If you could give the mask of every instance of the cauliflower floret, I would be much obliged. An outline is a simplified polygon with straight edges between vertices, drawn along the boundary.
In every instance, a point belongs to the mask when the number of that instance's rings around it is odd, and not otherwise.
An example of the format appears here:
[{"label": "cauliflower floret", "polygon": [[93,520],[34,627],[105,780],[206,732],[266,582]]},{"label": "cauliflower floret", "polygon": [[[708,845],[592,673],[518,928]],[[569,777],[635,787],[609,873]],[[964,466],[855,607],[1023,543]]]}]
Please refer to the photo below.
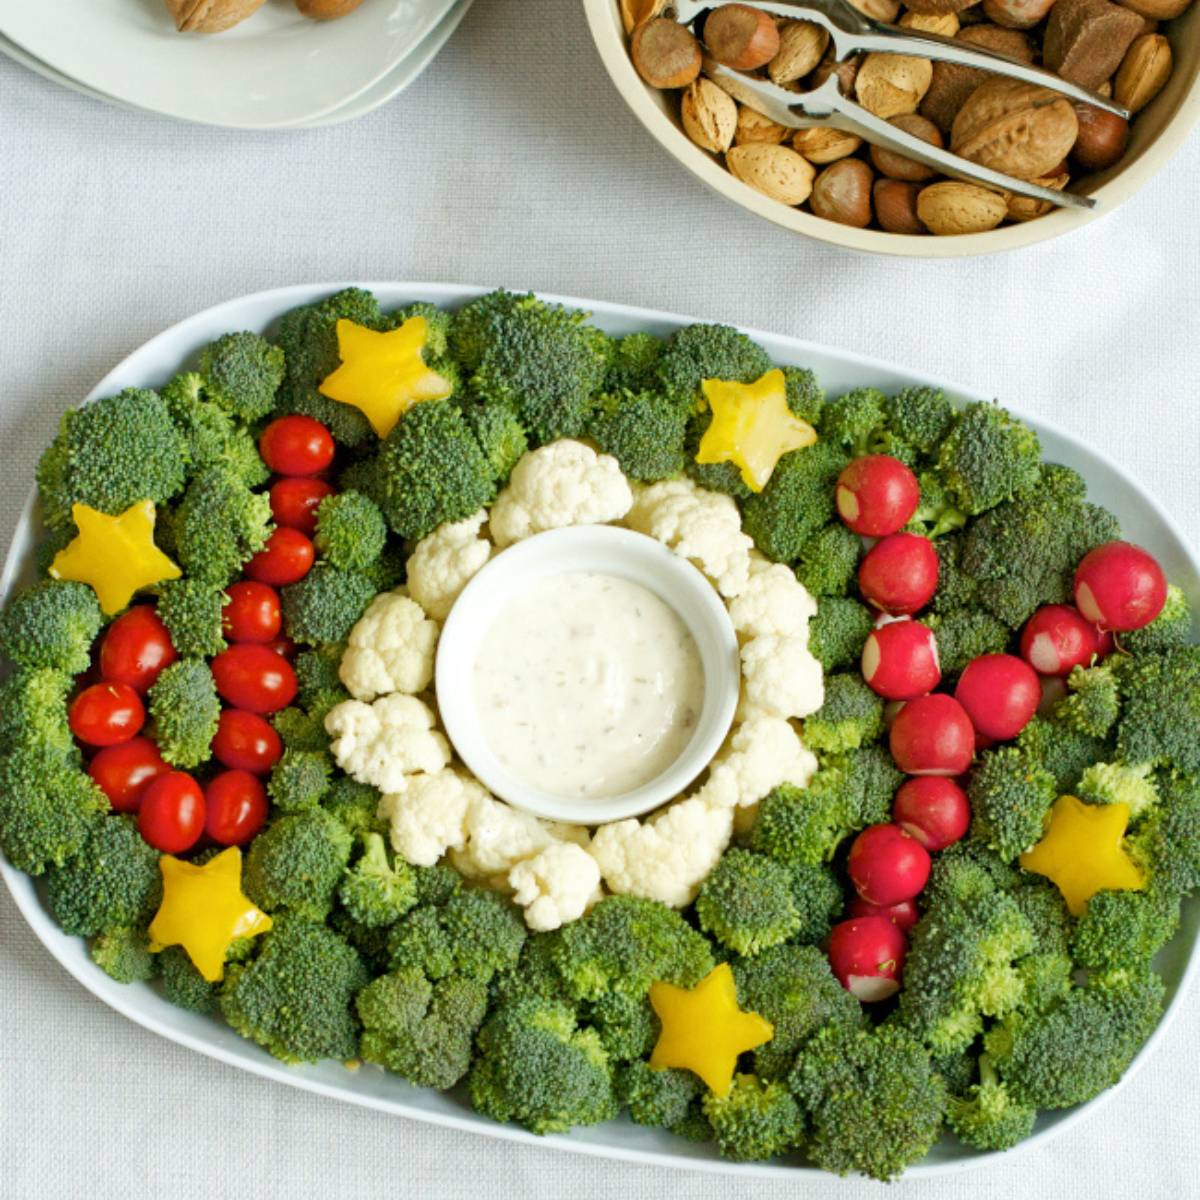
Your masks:
[{"label": "cauliflower floret", "polygon": [[377,595],[352,630],[339,667],[339,676],[355,700],[369,701],[380,695],[393,692],[416,693],[426,688],[432,679],[439,628],[437,622],[428,619],[418,602],[396,591]]},{"label": "cauliflower floret", "polygon": [[697,794],[698,798],[715,808],[726,810],[757,805],[771,790],[785,782],[804,788],[817,769],[817,759],[803,744],[795,729],[787,721],[779,717],[755,713],[736,729],[726,745],[711,764],[707,781]]},{"label": "cauliflower floret", "polygon": [[485,880],[497,876],[504,876],[519,862],[535,855],[550,845],[560,841],[586,841],[586,830],[553,822],[546,822],[497,800],[481,789],[480,794],[473,795],[465,816],[466,844],[452,853],[451,860],[455,868],[464,876]]},{"label": "cauliflower floret", "polygon": [[531,929],[544,931],[553,930],[580,917],[602,897],[600,869],[594,858],[585,850],[573,843],[556,843],[514,866],[507,877],[514,892],[514,901],[525,909],[525,921]]},{"label": "cauliflower floret", "polygon": [[713,807],[698,795],[670,805],[643,823],[630,819],[599,827],[592,840],[591,852],[610,891],[653,899],[678,909],[693,901],[700,885],[715,866],[730,841],[733,823],[732,809]]},{"label": "cauliflower floret", "polygon": [[330,750],[339,766],[357,781],[371,784],[384,793],[398,793],[405,787],[405,777],[419,772],[436,773],[450,762],[449,746],[444,736],[435,729],[435,718],[431,709],[416,697],[397,694],[382,697],[370,705],[354,699],[331,708],[325,719],[325,728],[332,738]]},{"label": "cauliflower floret", "polygon": [[467,583],[489,560],[493,547],[479,532],[488,515],[484,508],[465,520],[444,524],[417,543],[407,561],[407,588],[409,593],[431,618],[441,621],[446,619],[455,601]]},{"label": "cauliflower floret", "polygon": [[806,716],[820,708],[824,700],[823,669],[821,663],[807,650],[806,637],[764,635],[752,638],[741,649],[742,671],[745,707],[748,712],[758,711],[773,716],[785,718],[798,718]]},{"label": "cauliflower floret", "polygon": [[817,603],[790,568],[783,564],[771,562],[756,552],[751,552],[747,586],[729,605],[730,618],[741,640],[767,636],[800,638],[806,646],[808,621],[817,613]]},{"label": "cauliflower floret", "polygon": [[578,441],[563,438],[524,455],[514,469],[507,487],[501,492],[490,511],[489,522],[492,540],[501,548],[543,531],[569,526],[616,521],[625,515],[633,501],[631,489],[615,458],[599,453]]},{"label": "cauliflower floret", "polygon": [[402,780],[400,790],[381,796],[378,812],[380,818],[389,821],[391,845],[406,862],[421,866],[433,866],[449,849],[459,849],[465,844],[467,811],[472,800],[485,792],[481,785],[469,775],[453,769],[444,769],[435,772],[411,775]]},{"label": "cauliflower floret", "polygon": [[748,581],[752,540],[742,532],[739,511],[731,497],[699,488],[689,480],[670,480],[641,489],[625,519],[628,526],[661,542],[678,555],[691,561],[713,582],[723,597],[735,597],[744,590]]}]

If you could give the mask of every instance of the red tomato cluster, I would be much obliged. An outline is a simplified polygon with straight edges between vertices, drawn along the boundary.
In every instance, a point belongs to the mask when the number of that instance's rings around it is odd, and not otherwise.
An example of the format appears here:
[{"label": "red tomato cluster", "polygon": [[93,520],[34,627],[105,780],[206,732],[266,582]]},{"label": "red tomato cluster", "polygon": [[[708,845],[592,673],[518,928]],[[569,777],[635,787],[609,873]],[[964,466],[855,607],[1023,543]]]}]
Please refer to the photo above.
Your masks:
[{"label": "red tomato cluster", "polygon": [[171,768],[143,728],[146,720],[144,697],[160,672],[179,658],[167,629],[152,604],[132,606],[108,627],[97,654],[100,681],[81,690],[70,705],[68,716],[72,734],[92,752],[87,771],[108,798],[113,811],[136,814],[142,838],[161,852],[180,854],[195,848],[203,836],[222,846],[245,845],[265,822],[269,800],[262,780],[283,753],[282,741],[266,717],[291,703],[297,691],[292,643],[283,633],[279,587],[301,580],[313,564],[317,506],[336,489],[318,476],[331,466],[335,443],[323,424],[305,416],[287,416],[270,423],[261,436],[258,449],[264,461],[279,477],[269,491],[275,527],[265,547],[245,565],[245,579],[230,584],[222,617],[222,633],[230,645],[210,663],[219,696],[226,702],[210,750],[222,769],[202,784],[189,773]]}]

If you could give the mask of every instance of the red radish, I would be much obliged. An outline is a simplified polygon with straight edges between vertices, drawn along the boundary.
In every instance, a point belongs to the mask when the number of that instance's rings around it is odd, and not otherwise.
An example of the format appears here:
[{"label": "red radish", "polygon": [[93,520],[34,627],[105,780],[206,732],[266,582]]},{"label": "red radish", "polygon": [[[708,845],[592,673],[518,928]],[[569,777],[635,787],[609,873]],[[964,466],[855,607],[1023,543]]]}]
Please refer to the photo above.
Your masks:
[{"label": "red radish", "polygon": [[898,991],[907,945],[905,935],[892,920],[882,916],[854,917],[839,923],[831,931],[828,944],[828,957],[834,974],[845,989],[865,1004],[888,999]]},{"label": "red radish", "polygon": [[894,533],[878,542],[864,557],[859,567],[858,582],[864,598],[873,606],[891,614],[911,614],[925,606],[936,591],[939,571],[937,553],[929,539],[911,533]]},{"label": "red radish", "polygon": [[1071,605],[1049,605],[1038,609],[1028,621],[1021,635],[1020,654],[1040,675],[1065,676],[1076,666],[1087,666],[1100,649],[1100,636],[1098,630]]},{"label": "red radish", "polygon": [[956,699],[943,693],[935,693],[906,702],[891,726],[889,741],[891,753],[897,765],[905,774],[957,776],[967,772],[974,754],[975,732],[967,712]]},{"label": "red radish", "polygon": [[931,692],[941,680],[935,635],[927,626],[912,620],[892,621],[875,629],[866,640],[861,658],[862,673],[867,683],[878,695],[890,700],[907,700]]},{"label": "red radish", "polygon": [[1009,654],[990,654],[980,656],[970,662],[962,672],[955,690],[955,697],[966,711],[977,731],[986,737],[1000,741],[1016,737],[1036,713],[1041,697],[1040,682],[1032,667],[1022,659]]},{"label": "red radish", "polygon": [[870,537],[882,537],[899,531],[911,518],[919,503],[920,491],[916,476],[905,464],[892,456],[879,454],[856,458],[844,469],[838,479],[835,495],[838,512],[844,522],[853,532]]},{"label": "red radish", "polygon": [[918,920],[920,915],[915,899],[910,899],[886,906],[873,904],[856,895],[848,903],[847,911],[851,917],[883,917],[891,921],[902,931],[907,932]]},{"label": "red radish", "polygon": [[926,776],[909,779],[898,789],[893,801],[893,817],[902,829],[931,853],[941,850],[961,839],[970,825],[971,812],[966,792],[954,780],[940,776]]},{"label": "red radish", "polygon": [[1145,550],[1128,542],[1113,541],[1098,546],[1085,555],[1076,569],[1074,585],[1075,603],[1084,617],[1107,630],[1130,631],[1144,627],[1158,616],[1165,602],[1167,587],[1165,576],[1157,561]]},{"label": "red radish", "polygon": [[874,904],[888,905],[913,898],[920,893],[928,879],[931,863],[929,854],[923,845],[896,824],[878,824],[865,829],[855,838],[848,856],[847,871],[860,897]]}]

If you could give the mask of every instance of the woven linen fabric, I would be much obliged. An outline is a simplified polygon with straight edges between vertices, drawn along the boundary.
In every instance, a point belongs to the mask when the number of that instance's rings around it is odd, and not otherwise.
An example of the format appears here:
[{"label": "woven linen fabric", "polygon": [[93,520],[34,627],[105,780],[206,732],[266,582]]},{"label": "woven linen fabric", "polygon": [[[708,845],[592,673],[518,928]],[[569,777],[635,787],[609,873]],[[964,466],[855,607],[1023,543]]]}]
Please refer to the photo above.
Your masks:
[{"label": "woven linen fabric", "polygon": [[[664,156],[611,89],[572,0],[481,0],[422,80],[391,104],[356,123],[319,130],[250,134],[178,124],[89,101],[0,58],[0,530],[7,545],[39,454],[60,418],[122,356],[171,323],[225,298],[285,283],[358,278],[448,280],[551,291],[652,306],[789,333],[927,370],[1047,417],[1113,457],[1167,507],[1193,545],[1200,543],[1200,420],[1195,382],[1200,373],[1200,245],[1194,221],[1200,138],[1113,216],[1059,241],[998,258],[929,262],[856,256],[803,240],[721,201]],[[104,1007],[54,963],[3,892],[0,896],[0,1196],[14,1200],[157,1200],[161,1197],[375,1200],[562,1200],[835,1198],[884,1194],[863,1180],[779,1183],[651,1168],[521,1146],[381,1115],[254,1078],[156,1037]],[[1196,1197],[1200,1175],[1200,1094],[1195,1087],[1200,995],[1190,994],[1152,1061],[1108,1105],[1055,1140],[985,1171],[897,1185],[894,1195],[916,1199]]]}]

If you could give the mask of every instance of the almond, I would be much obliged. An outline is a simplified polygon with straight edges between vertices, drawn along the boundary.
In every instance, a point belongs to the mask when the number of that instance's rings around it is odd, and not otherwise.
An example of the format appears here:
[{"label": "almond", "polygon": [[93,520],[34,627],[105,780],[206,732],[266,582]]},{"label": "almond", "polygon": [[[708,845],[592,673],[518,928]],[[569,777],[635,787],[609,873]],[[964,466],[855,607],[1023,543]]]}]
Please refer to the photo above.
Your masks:
[{"label": "almond", "polygon": [[792,132],[790,128],[777,123],[747,106],[739,105],[738,109],[735,139],[735,145],[761,143],[780,144],[788,139]]},{"label": "almond", "polygon": [[637,26],[660,15],[666,8],[668,0],[620,0],[619,8],[625,33],[629,36]]},{"label": "almond", "polygon": [[758,143],[732,147],[726,154],[726,164],[736,178],[771,198],[790,206],[799,205],[809,198],[815,173],[814,168],[797,152],[781,145]]},{"label": "almond", "polygon": [[934,234],[948,236],[982,232],[995,228],[1004,220],[1007,213],[1006,198],[977,185],[958,181],[944,181],[926,186],[917,197],[916,211],[921,222]]},{"label": "almond", "polygon": [[738,114],[736,101],[710,80],[699,77],[684,90],[681,102],[681,121],[685,131],[694,143],[709,152],[722,153],[731,147],[737,126]]},{"label": "almond", "polygon": [[1137,113],[1154,99],[1166,84],[1172,72],[1173,62],[1171,47],[1166,38],[1158,34],[1146,34],[1137,38],[1130,47],[1117,73],[1114,83],[1114,99],[1133,113]]},{"label": "almond", "polygon": [[913,56],[875,53],[866,56],[859,68],[855,80],[855,91],[859,102],[871,112],[885,119],[904,113],[914,113],[929,87],[932,77],[932,65],[929,60]]},{"label": "almond", "polygon": [[807,21],[788,21],[780,28],[779,49],[767,66],[768,77],[777,84],[788,84],[809,75],[819,64],[829,42],[829,34],[823,27]]},{"label": "almond", "polygon": [[920,32],[932,33],[944,37],[955,37],[959,32],[961,23],[956,13],[925,14],[909,11],[899,20],[900,27]]},{"label": "almond", "polygon": [[856,152],[862,144],[862,139],[858,136],[828,127],[813,127],[806,129],[798,130],[792,140],[792,146],[810,162],[821,165],[830,163],[846,157]]}]

